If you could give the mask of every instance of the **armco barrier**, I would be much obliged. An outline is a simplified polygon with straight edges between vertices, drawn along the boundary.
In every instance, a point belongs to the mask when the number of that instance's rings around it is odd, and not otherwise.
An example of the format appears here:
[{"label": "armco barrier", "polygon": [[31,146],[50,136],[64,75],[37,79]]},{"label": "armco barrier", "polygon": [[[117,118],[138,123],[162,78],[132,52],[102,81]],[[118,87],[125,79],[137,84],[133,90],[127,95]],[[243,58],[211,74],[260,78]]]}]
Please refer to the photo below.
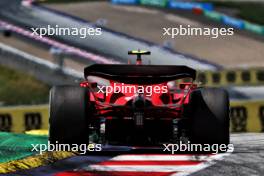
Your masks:
[{"label": "armco barrier", "polygon": [[205,3],[189,2],[181,2],[173,0],[169,0],[168,3],[168,8],[176,9],[191,10],[194,8],[199,8],[210,11],[213,10],[213,4],[211,3]]},{"label": "armco barrier", "polygon": [[222,16],[222,14],[214,11],[204,11],[204,15],[208,18],[218,22],[221,22]]},{"label": "armco barrier", "polygon": [[169,8],[174,9],[179,9],[188,10],[192,10],[195,6],[191,3],[182,2],[172,1],[173,0],[169,1],[168,6]]},{"label": "armco barrier", "polygon": [[180,2],[176,0],[111,0],[111,3],[116,4],[120,4],[135,5],[137,4],[155,6],[162,7],[166,7],[176,9],[191,10],[194,8],[199,8],[210,11],[214,8],[212,3],[208,3],[190,2]]},{"label": "armco barrier", "polygon": [[133,5],[134,4],[138,4],[138,0],[112,0],[111,2],[114,4],[128,4]]},{"label": "armco barrier", "polygon": [[81,73],[65,67],[60,69],[59,66],[51,62],[41,58],[36,57],[12,47],[4,44],[3,45],[0,41],[0,65],[3,65],[10,68],[19,70],[29,74],[35,77],[39,80],[44,82],[50,85],[73,84],[74,84],[76,79],[77,80],[83,78],[83,74]]},{"label": "armco barrier", "polygon": [[235,28],[240,29],[246,30],[252,32],[256,34],[264,35],[264,26],[258,25],[259,24],[254,24],[244,20],[232,17],[226,15],[215,11],[209,10],[207,10],[203,9],[203,12],[204,16],[215,21],[223,23],[223,24],[231,26]]},{"label": "armco barrier", "polygon": [[[23,133],[26,131],[34,129],[48,129],[48,121],[49,105],[38,105],[36,106],[28,106],[10,107],[6,107],[0,108],[0,131],[3,131],[19,133]],[[231,125],[230,129],[234,132],[264,132],[264,100],[258,101],[246,101],[232,101],[231,104],[230,111]]]},{"label": "armco barrier", "polygon": [[223,14],[222,19],[223,24],[224,24],[234,27],[238,29],[244,29],[244,21],[242,20],[231,17],[224,15]]},{"label": "armco barrier", "polygon": [[210,71],[202,72],[198,72],[197,77],[197,81],[202,83],[203,85],[208,86],[251,86],[264,85],[264,69],[262,68],[253,68],[249,69],[243,69],[225,70],[217,72]]},{"label": "armco barrier", "polygon": [[259,34],[264,34],[264,27],[256,24],[248,23],[250,22],[245,22],[245,30],[246,30]]},{"label": "armco barrier", "polygon": [[140,4],[144,5],[148,5],[160,7],[166,7],[167,4],[167,0],[140,0]]}]

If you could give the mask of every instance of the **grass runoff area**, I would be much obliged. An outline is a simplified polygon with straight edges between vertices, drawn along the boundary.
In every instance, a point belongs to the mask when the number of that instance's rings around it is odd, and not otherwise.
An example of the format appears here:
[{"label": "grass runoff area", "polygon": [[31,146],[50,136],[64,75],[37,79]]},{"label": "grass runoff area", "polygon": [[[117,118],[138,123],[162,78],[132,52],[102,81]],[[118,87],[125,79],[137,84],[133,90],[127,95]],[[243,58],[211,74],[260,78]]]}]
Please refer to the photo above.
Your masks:
[{"label": "grass runoff area", "polygon": [[[33,155],[33,154],[37,154],[37,152],[32,152],[32,145],[30,144],[46,144],[48,140],[47,141],[47,136],[38,136],[22,134],[16,134],[12,133],[0,132],[0,165],[1,167],[1,163],[10,161],[22,158]],[[0,172],[1,174],[1,170],[0,168]]]},{"label": "grass runoff area", "polygon": [[202,0],[202,2],[209,2],[213,3],[215,7],[220,8],[226,8],[232,10],[237,10],[237,14],[236,17],[249,21],[255,23],[262,25],[264,25],[264,19],[263,21],[264,11],[264,2],[248,2],[250,1],[244,2],[237,2],[231,1],[233,2],[223,1],[218,1]]},{"label": "grass runoff area", "polygon": [[46,103],[48,102],[49,94],[49,86],[24,73],[10,69],[0,65],[0,100],[1,104],[6,105],[17,105],[38,104]]}]

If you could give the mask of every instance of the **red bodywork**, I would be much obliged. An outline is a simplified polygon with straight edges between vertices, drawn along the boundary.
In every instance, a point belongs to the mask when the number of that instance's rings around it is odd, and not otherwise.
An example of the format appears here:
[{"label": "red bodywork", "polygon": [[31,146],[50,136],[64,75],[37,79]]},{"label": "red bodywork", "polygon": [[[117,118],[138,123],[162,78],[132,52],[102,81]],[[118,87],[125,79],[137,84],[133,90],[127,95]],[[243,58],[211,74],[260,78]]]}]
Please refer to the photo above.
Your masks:
[{"label": "red bodywork", "polygon": [[[192,91],[197,89],[197,85],[193,83],[196,77],[196,71],[186,66],[166,65],[142,65],[141,55],[147,55],[151,52],[133,51],[127,54],[137,55],[137,60],[135,65],[118,64],[114,65],[100,64],[96,64],[89,66],[84,69],[84,75],[87,81],[81,82],[79,86],[87,88],[89,96],[88,105],[90,115],[89,116],[91,131],[95,131],[95,134],[99,134],[102,140],[114,145],[158,145],[162,142],[176,141],[181,135],[184,136],[186,134],[185,129],[180,129],[186,122],[186,113],[188,110],[189,98]],[[162,131],[157,131],[157,129],[162,129]]]},{"label": "red bodywork", "polygon": [[[104,117],[110,120],[112,117],[127,118],[132,118],[135,114],[135,112],[140,111],[144,115],[144,119],[152,118],[167,119],[169,120],[181,117],[183,104],[189,104],[189,96],[192,90],[196,89],[197,85],[192,83],[195,78],[195,71],[189,68],[184,68],[180,66],[171,68],[170,66],[157,67],[149,66],[144,67],[142,63],[141,55],[150,55],[150,52],[139,51],[129,51],[128,54],[137,55],[136,65],[128,67],[126,65],[116,66],[112,65],[110,69],[109,66],[99,66],[92,68],[85,69],[85,73],[86,81],[80,83],[80,86],[89,88],[90,102],[94,102],[95,108],[96,116]],[[127,87],[133,86],[134,91],[126,91],[122,89],[121,91],[117,93],[113,91],[104,92],[98,91],[97,79],[93,80],[94,82],[89,81],[88,76],[91,72],[94,75],[101,75],[109,81],[108,87],[113,88],[116,86]],[[192,82],[188,82],[179,80],[171,80],[170,76],[175,74],[180,76],[180,78],[184,80],[191,78]],[[139,98],[142,103],[142,108],[135,107]],[[164,76],[164,80],[159,78],[158,72],[162,72],[161,77]],[[188,73],[192,77],[182,76],[184,73]],[[159,82],[151,81],[156,78],[156,80],[158,76]],[[139,91],[143,86],[144,92],[139,92]],[[172,78],[179,78],[175,76]],[[176,73],[175,70],[179,70]],[[144,75],[141,77],[138,75]],[[140,80],[144,78],[144,81]],[[169,84],[173,84],[170,87]]]},{"label": "red bodywork", "polygon": [[[150,107],[144,107],[144,118],[161,118],[170,120],[174,118],[180,118],[182,111],[182,106],[189,103],[189,96],[192,91],[197,88],[197,85],[190,82],[184,82],[176,84],[172,89],[168,85],[168,81],[160,84],[145,85],[137,84],[122,84],[123,88],[124,87],[133,86],[133,87],[144,86],[144,87],[149,86],[147,87],[153,91],[150,93],[146,93],[141,94],[143,98],[152,103]],[[99,92],[95,90],[97,85],[95,82],[84,81],[80,83],[80,86],[89,88],[90,92],[90,101],[94,103],[96,110],[97,114],[95,115],[110,119],[114,116],[120,116],[118,117],[128,118],[133,116],[133,112],[130,106],[126,106],[128,102],[136,98],[139,94],[132,92],[126,92],[116,93],[112,92],[107,95],[105,93]],[[116,83],[118,82],[110,80],[110,86],[113,87],[117,85],[121,85],[121,83]],[[154,93],[154,87],[157,91],[160,87],[160,90],[165,89],[168,91],[166,93],[155,91]],[[165,101],[163,97],[167,97]],[[115,100],[113,103],[113,99]]]}]

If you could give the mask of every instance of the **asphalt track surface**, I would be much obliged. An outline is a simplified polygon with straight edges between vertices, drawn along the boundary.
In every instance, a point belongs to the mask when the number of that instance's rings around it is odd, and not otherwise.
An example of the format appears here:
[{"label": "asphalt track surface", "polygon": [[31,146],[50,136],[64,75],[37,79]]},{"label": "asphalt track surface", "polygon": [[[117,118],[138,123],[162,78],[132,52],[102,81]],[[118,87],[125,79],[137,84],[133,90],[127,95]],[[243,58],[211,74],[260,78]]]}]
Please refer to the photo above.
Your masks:
[{"label": "asphalt track surface", "polygon": [[[105,55],[116,59],[125,63],[127,63],[127,51],[133,49],[138,49],[138,48],[152,51],[151,60],[151,64],[159,64],[161,63],[171,65],[186,65],[198,69],[202,70],[209,69],[213,70],[219,68],[219,66],[196,58],[171,51],[165,49],[148,42],[144,41],[140,41],[125,35],[107,30],[103,30],[102,35],[98,36],[88,36],[84,39],[82,39],[78,36],[57,36],[56,39],[63,42],[70,44],[73,46],[77,47]],[[75,27],[79,28],[84,27],[91,27],[92,24],[73,17],[66,16],[46,9],[46,8],[37,6],[29,7],[22,6],[20,0],[14,0],[10,1],[6,0],[0,0],[0,18],[16,24],[26,29],[30,29],[32,27],[46,27],[49,25],[53,27],[57,25],[60,27],[70,28]],[[146,60],[150,58],[150,56],[146,56]]]},{"label": "asphalt track surface", "polygon": [[165,176],[169,175],[180,176],[184,175],[201,176],[220,176],[224,175],[229,176],[259,176],[264,175],[264,170],[263,166],[264,162],[264,133],[242,133],[240,134],[231,134],[231,143],[234,144],[234,150],[232,153],[228,153],[213,155],[199,155],[195,154],[191,155],[176,154],[172,155],[158,154],[144,154],[138,155],[134,154],[110,155],[75,156],[64,160],[59,161],[51,165],[40,167],[33,169],[5,175],[9,176],[30,176],[34,175],[43,176],[75,176],[79,175],[88,176],[108,175],[117,176],[121,175],[134,176]]}]

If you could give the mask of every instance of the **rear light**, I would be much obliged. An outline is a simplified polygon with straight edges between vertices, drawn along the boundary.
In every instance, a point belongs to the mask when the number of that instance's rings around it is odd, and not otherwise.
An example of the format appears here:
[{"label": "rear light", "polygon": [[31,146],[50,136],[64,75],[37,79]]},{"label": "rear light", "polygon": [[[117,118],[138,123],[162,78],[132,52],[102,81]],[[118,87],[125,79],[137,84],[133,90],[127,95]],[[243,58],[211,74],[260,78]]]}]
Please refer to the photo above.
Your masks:
[{"label": "rear light", "polygon": [[97,88],[97,83],[95,82],[90,83],[85,81],[86,82],[81,82],[80,85],[82,87],[88,87],[90,84],[91,88]]},{"label": "rear light", "polygon": [[85,81],[86,82],[81,82],[80,85],[82,87],[88,87],[89,85],[89,83]]}]

